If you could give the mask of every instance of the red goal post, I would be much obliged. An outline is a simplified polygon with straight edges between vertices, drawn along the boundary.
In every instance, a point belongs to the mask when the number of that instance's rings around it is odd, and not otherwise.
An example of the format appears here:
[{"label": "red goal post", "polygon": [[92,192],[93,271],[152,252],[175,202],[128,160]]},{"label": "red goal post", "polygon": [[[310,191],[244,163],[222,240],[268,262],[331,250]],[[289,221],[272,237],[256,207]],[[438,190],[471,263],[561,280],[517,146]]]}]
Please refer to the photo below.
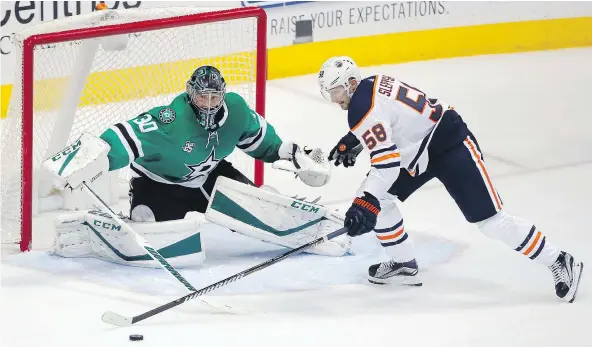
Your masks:
[{"label": "red goal post", "polygon": [[[4,182],[2,188],[2,243],[19,243],[21,252],[30,249],[32,245],[33,231],[34,199],[38,198],[33,190],[36,180],[34,173],[40,163],[40,151],[46,151],[48,146],[38,149],[35,139],[40,131],[36,125],[36,109],[40,108],[35,99],[37,95],[34,87],[40,86],[36,71],[42,67],[36,65],[41,46],[69,42],[96,39],[108,40],[109,36],[150,33],[165,29],[191,27],[196,36],[204,34],[204,41],[200,42],[206,50],[215,44],[207,40],[219,40],[219,37],[208,37],[208,29],[214,35],[227,35],[227,30],[233,30],[231,26],[211,29],[210,24],[222,23],[251,18],[255,24],[255,58],[237,61],[235,67],[233,62],[228,62],[226,67],[229,71],[254,69],[253,74],[241,72],[239,77],[235,78],[241,85],[247,83],[254,85],[254,97],[251,101],[251,105],[261,115],[265,115],[265,94],[267,59],[266,44],[266,15],[263,9],[256,7],[241,8],[191,14],[144,20],[134,20],[125,23],[100,25],[62,31],[38,33],[27,37],[22,41],[22,62],[16,62],[22,65],[21,82],[17,83],[16,78],[9,108],[13,111],[12,117],[16,119],[16,129],[11,129],[5,120],[3,130],[3,143],[10,132],[20,132],[13,141],[20,142],[20,148],[9,148],[11,143],[2,145],[2,178]],[[20,156],[20,197],[15,195],[14,181],[9,177],[9,171],[19,171],[8,169],[7,162]],[[254,160],[252,178],[257,185],[263,184],[263,163]],[[223,50],[216,46],[214,54],[219,56]],[[16,204],[15,199],[20,200],[20,206],[8,206],[6,211],[4,206]],[[247,81],[243,75],[254,76],[254,81]],[[13,106],[21,101],[22,112],[18,112],[18,106]],[[21,152],[11,157],[10,151]],[[68,135],[68,139],[75,135],[73,130]],[[20,211],[20,217],[16,216],[15,209]],[[126,114],[127,118],[131,118],[135,114]],[[126,11],[116,11],[124,16]],[[238,30],[233,35],[243,35]],[[155,37],[155,41],[166,39]],[[103,117],[111,117],[106,112]],[[150,108],[159,105],[146,105]],[[120,122],[125,119],[112,119]],[[184,77],[189,78],[191,72]],[[90,83],[86,81],[84,88]],[[79,117],[77,112],[73,118]],[[231,84],[233,78],[229,75]],[[20,84],[20,90],[15,89]],[[13,166],[19,164],[12,162]]]}]

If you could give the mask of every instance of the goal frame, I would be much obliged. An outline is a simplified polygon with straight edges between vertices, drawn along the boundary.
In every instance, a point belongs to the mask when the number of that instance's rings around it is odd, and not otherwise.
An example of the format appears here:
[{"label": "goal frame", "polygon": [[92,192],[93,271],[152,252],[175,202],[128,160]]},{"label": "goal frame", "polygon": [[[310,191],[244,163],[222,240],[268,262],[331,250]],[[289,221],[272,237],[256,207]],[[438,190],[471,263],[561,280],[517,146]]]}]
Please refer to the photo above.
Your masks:
[{"label": "goal frame", "polygon": [[[255,100],[255,111],[264,117],[265,113],[265,99],[267,68],[267,19],[266,12],[260,7],[245,7],[186,15],[161,19],[154,19],[130,23],[105,25],[105,26],[68,30],[57,32],[33,35],[23,40],[22,75],[22,154],[21,163],[22,171],[21,194],[21,232],[20,251],[29,251],[32,245],[33,200],[33,121],[34,51],[35,46],[54,43],[96,38],[138,32],[145,32],[162,29],[209,23],[226,20],[232,20],[255,17],[257,21],[256,44],[257,55],[256,59]],[[255,170],[254,183],[258,186],[263,185],[263,161],[255,160]]]}]

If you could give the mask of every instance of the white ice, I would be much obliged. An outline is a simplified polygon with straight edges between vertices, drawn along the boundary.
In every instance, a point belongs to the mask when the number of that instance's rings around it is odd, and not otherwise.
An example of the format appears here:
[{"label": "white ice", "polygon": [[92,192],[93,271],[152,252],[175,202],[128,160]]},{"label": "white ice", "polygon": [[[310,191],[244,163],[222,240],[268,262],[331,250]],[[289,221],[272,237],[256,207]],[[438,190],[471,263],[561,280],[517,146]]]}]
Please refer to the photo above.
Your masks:
[{"label": "white ice", "polygon": [[[579,257],[586,265],[577,301],[573,305],[556,300],[550,271],[485,236],[465,221],[444,188],[437,182],[429,183],[402,205],[407,229],[415,241],[424,282],[421,288],[377,287],[365,282],[367,266],[385,257],[373,234],[354,239],[353,255],[341,258],[299,255],[211,293],[208,298],[214,302],[227,303],[245,311],[237,315],[215,313],[193,301],[128,328],[114,328],[99,320],[105,309],[134,316],[184,294],[161,270],[127,268],[90,259],[60,259],[39,251],[15,255],[3,254],[1,265],[0,345],[5,346],[125,346],[130,334],[144,334],[143,346],[363,346],[571,346],[592,346],[589,329],[592,316],[591,276],[586,269],[592,262],[592,236],[589,225],[592,165],[592,137],[588,134],[592,125],[588,103],[592,70],[592,48],[516,54],[474,57],[365,68],[363,74],[386,72],[454,105],[476,136],[484,153],[488,168],[509,212],[533,221],[553,243]],[[329,149],[348,130],[344,112],[324,102],[316,88],[316,76],[312,75],[268,82],[267,117],[283,137]],[[196,286],[204,286],[270,258],[286,250],[213,227],[202,233],[208,257],[202,268],[180,270]],[[266,170],[266,182],[289,194],[317,197],[339,209],[346,209],[368,167],[368,155],[363,153],[354,169],[336,168],[330,184],[318,190],[306,187],[285,173]]]}]

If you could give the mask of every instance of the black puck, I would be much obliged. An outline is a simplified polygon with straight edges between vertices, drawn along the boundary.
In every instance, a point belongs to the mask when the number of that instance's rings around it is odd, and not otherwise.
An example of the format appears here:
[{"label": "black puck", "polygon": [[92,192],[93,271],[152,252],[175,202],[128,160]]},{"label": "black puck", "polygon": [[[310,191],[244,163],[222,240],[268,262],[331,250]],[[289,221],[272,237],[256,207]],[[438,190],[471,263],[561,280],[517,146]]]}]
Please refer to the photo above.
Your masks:
[{"label": "black puck", "polygon": [[130,335],[129,338],[131,341],[142,341],[143,339],[143,335],[135,334],[132,335]]}]

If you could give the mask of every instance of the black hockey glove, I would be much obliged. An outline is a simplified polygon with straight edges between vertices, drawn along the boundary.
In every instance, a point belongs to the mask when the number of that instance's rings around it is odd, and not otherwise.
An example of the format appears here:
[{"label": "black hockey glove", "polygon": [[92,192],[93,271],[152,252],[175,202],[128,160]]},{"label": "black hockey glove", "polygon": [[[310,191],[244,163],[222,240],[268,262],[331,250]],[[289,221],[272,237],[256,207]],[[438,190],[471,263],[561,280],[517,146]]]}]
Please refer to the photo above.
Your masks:
[{"label": "black hockey glove", "polygon": [[367,233],[375,228],[377,217],[380,211],[380,205],[378,200],[372,195],[366,192],[365,192],[363,197],[355,199],[352,205],[345,214],[345,221],[344,225],[349,229],[348,235],[353,236],[358,236]]},{"label": "black hockey glove", "polygon": [[330,161],[335,160],[334,165],[339,166],[342,162],[345,168],[346,167],[354,166],[356,159],[357,155],[364,149],[360,142],[353,133],[349,132],[343,137],[334,148],[330,151],[329,158]]}]

